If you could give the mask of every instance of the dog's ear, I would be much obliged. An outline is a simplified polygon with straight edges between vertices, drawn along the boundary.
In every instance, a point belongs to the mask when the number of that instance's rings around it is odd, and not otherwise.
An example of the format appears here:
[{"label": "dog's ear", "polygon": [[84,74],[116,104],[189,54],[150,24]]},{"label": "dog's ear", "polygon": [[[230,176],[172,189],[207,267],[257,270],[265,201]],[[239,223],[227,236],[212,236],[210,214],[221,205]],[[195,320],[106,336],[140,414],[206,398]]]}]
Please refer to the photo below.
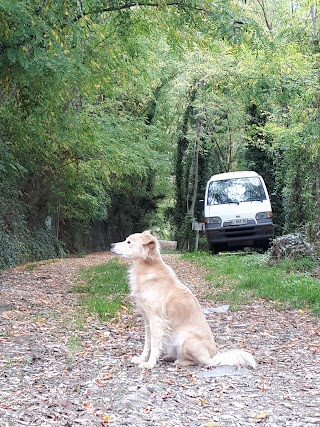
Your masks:
[{"label": "dog's ear", "polygon": [[157,239],[153,236],[149,230],[142,232],[141,238],[142,236],[143,254],[143,258],[146,259],[152,259],[156,257],[157,253],[158,244]]},{"label": "dog's ear", "polygon": [[146,230],[141,233],[142,244],[148,244],[156,238],[152,235],[152,234],[150,230]]}]

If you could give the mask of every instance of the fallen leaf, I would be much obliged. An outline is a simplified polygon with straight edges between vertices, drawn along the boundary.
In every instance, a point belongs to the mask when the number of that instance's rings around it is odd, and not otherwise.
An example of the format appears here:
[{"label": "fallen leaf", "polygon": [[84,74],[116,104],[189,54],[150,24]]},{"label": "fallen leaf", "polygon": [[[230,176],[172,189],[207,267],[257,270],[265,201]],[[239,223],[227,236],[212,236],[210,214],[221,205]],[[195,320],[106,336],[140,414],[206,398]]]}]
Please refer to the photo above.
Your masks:
[{"label": "fallen leaf", "polygon": [[269,413],[266,411],[262,411],[250,417],[256,420],[259,420],[260,421],[265,419],[269,417]]},{"label": "fallen leaf", "polygon": [[83,405],[86,409],[87,413],[92,414],[95,412],[95,408],[88,402],[84,402]]},{"label": "fallen leaf", "polygon": [[238,402],[234,402],[232,403],[233,405],[234,406],[239,409],[242,409],[246,406],[243,404]]},{"label": "fallen leaf", "polygon": [[114,376],[110,373],[107,374],[100,378],[96,379],[96,381],[95,381],[98,386],[104,386],[107,381],[113,377]]},{"label": "fallen leaf", "polygon": [[264,383],[260,385],[259,388],[260,390],[264,392],[269,390],[269,387],[265,384]]},{"label": "fallen leaf", "polygon": [[191,382],[192,384],[196,384],[197,380],[195,376],[192,376],[191,378]]},{"label": "fallen leaf", "polygon": [[102,419],[104,423],[109,423],[110,419],[108,415],[104,415],[103,414]]}]

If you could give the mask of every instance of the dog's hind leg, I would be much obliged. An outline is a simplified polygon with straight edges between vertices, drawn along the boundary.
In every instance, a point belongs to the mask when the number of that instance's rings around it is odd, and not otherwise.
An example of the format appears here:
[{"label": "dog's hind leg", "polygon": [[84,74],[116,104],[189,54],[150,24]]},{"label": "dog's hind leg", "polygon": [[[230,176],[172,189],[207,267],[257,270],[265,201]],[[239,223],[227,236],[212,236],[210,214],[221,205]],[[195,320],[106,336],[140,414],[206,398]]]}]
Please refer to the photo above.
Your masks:
[{"label": "dog's hind leg", "polygon": [[202,365],[207,365],[211,359],[210,360],[210,355],[209,351],[206,347],[202,345],[202,343],[197,340],[193,339],[187,339],[183,344],[180,349],[177,360],[176,359],[175,364],[179,366]]},{"label": "dog's hind leg", "polygon": [[178,359],[176,360],[175,360],[174,364],[181,367],[191,366],[196,364],[195,362],[191,360],[182,359]]}]

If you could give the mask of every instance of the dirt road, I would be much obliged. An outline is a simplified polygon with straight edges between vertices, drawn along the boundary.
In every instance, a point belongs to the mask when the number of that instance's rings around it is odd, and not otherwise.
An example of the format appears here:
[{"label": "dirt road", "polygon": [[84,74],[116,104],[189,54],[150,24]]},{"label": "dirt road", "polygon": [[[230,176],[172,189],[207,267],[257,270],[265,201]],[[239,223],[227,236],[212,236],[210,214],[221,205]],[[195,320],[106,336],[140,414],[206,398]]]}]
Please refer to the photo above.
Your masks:
[{"label": "dirt road", "polygon": [[[200,426],[231,427],[235,426],[302,427],[320,426],[320,323],[307,313],[295,311],[275,311],[270,303],[259,301],[236,312],[218,313],[207,316],[220,350],[243,347],[254,353],[259,364],[257,370],[222,368],[208,370],[200,367],[178,368],[163,362],[151,371],[144,371],[130,363],[131,356],[141,351],[143,335],[142,325],[135,312],[123,311],[115,321],[107,323],[87,314],[79,304],[77,295],[68,292],[71,286],[79,282],[78,273],[80,268],[105,262],[111,257],[107,252],[85,257],[38,263],[0,273],[0,427],[95,426],[120,426],[193,427]],[[204,301],[203,297],[211,284],[204,281],[202,272],[176,255],[165,255],[165,259],[199,298],[203,307],[216,306],[220,303]]]}]

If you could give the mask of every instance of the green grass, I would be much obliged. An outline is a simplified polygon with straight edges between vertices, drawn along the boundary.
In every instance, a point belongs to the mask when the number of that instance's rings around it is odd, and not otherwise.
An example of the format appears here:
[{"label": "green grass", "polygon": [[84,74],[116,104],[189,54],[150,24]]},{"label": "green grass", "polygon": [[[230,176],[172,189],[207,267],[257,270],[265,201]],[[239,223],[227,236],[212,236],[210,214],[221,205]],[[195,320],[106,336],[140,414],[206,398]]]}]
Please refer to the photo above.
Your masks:
[{"label": "green grass", "polygon": [[101,319],[108,319],[116,316],[116,314],[120,309],[124,302],[128,293],[128,288],[127,273],[128,267],[120,262],[118,259],[112,259],[106,263],[98,266],[88,268],[81,271],[80,280],[81,284],[77,286],[72,287],[70,291],[80,294],[80,302],[87,308],[90,313],[97,313]]},{"label": "green grass", "polygon": [[316,315],[320,315],[320,280],[310,276],[311,271],[318,267],[316,261],[305,258],[295,261],[284,261],[276,265],[270,265],[266,255],[252,254],[248,255],[236,254],[222,254],[218,256],[213,256],[206,253],[199,252],[185,254],[182,258],[196,263],[207,270],[205,278],[212,286],[207,298],[228,302],[234,305],[246,304],[260,298],[270,300],[278,307],[308,309]]},{"label": "green grass", "polygon": [[[222,254],[215,256],[202,252],[186,253],[182,258],[193,262],[206,269],[205,280],[211,284],[207,298],[230,303],[234,306],[246,304],[258,299],[265,299],[273,302],[275,307],[308,309],[316,315],[320,315],[320,280],[312,277],[310,273],[319,266],[315,261],[304,258],[295,262],[285,261],[276,265],[269,265],[266,255],[256,254]],[[98,314],[101,319],[108,319],[116,316],[122,305],[126,305],[128,291],[127,276],[127,266],[123,264],[117,259],[112,259],[105,264],[82,270],[79,285],[72,288],[71,291],[79,293],[81,302],[89,312]]]}]

